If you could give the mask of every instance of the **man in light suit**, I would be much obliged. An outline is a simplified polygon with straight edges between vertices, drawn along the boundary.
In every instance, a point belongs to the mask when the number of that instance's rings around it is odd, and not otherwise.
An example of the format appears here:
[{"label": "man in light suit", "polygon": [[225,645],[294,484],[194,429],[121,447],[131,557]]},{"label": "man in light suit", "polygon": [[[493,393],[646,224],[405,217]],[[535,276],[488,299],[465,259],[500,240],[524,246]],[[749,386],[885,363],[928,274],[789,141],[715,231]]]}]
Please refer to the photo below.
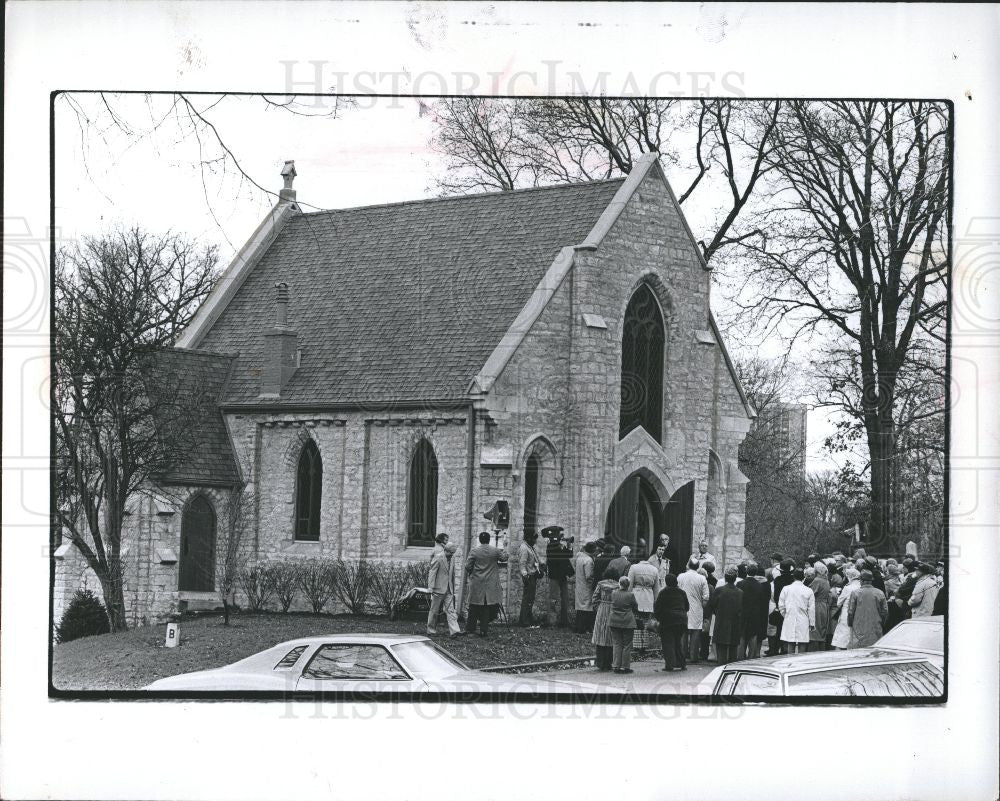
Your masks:
[{"label": "man in light suit", "polygon": [[499,565],[508,561],[505,535],[502,549],[489,545],[490,537],[489,532],[480,532],[479,537],[479,545],[472,549],[466,562],[465,568],[469,581],[468,588],[469,608],[466,632],[472,632],[478,624],[480,637],[487,636],[489,623],[496,614],[496,610],[501,601],[501,594]]},{"label": "man in light suit", "polygon": [[451,563],[455,548],[448,543],[449,538],[446,533],[439,533],[435,539],[436,544],[430,558],[431,562],[428,577],[428,585],[432,595],[427,624],[427,635],[437,635],[436,623],[439,613],[444,610],[451,638],[456,638],[462,634],[458,621],[457,611],[455,607],[453,570]]}]

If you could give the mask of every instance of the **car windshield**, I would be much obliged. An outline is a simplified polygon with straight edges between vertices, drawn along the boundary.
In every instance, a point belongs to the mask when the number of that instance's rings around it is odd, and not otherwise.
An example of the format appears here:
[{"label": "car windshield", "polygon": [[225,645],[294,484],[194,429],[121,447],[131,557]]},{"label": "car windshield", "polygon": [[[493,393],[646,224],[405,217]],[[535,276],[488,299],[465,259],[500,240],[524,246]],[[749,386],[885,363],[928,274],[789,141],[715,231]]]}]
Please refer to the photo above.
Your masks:
[{"label": "car windshield", "polygon": [[805,695],[814,696],[909,697],[933,697],[941,695],[943,686],[940,676],[924,662],[870,665],[812,672],[788,677],[788,695],[797,696]]},{"label": "car windshield", "polygon": [[423,675],[448,675],[460,671],[468,670],[468,667],[439,646],[429,641],[414,641],[391,646],[392,651],[411,672]]},{"label": "car windshield", "polygon": [[733,686],[732,694],[740,696],[745,695],[749,696],[758,695],[781,695],[779,678],[775,676],[754,673],[740,673]]},{"label": "car windshield", "polygon": [[906,648],[941,653],[944,649],[943,637],[944,639],[943,626],[939,625],[919,623],[915,624],[901,623],[891,630],[876,642],[876,647],[897,648]]}]

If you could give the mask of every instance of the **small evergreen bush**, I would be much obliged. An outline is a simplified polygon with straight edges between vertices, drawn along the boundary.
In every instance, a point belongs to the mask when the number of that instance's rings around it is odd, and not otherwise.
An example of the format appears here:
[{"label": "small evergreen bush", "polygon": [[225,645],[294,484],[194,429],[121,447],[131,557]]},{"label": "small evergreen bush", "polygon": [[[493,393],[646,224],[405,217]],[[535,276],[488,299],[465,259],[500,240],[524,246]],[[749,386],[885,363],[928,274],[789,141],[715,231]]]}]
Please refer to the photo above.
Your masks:
[{"label": "small evergreen bush", "polygon": [[91,590],[81,590],[76,592],[64,612],[56,630],[56,641],[61,644],[83,637],[106,633],[110,632],[109,620],[104,606]]}]

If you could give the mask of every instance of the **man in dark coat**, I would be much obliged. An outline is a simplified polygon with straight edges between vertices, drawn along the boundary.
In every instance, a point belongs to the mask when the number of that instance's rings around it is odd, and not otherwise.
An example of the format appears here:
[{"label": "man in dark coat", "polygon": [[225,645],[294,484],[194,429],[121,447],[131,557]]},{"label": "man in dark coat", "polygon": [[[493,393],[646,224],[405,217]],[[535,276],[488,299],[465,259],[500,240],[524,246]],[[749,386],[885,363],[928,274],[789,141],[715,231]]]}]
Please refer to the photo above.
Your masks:
[{"label": "man in dark coat", "polygon": [[713,641],[716,645],[718,664],[724,664],[736,660],[736,651],[741,638],[742,626],[743,592],[734,585],[738,574],[736,566],[729,565],[724,572],[724,583],[718,584],[709,603],[709,611],[716,616],[713,634]]},{"label": "man in dark coat", "polygon": [[594,572],[592,580],[595,587],[603,579],[603,575],[606,568],[615,557],[613,546],[609,544],[604,538],[595,541],[594,568]]},{"label": "man in dark coat", "polygon": [[542,533],[548,540],[546,551],[547,574],[549,581],[550,615],[555,616],[551,608],[558,599],[559,610],[556,622],[559,627],[565,627],[569,626],[568,613],[569,600],[568,579],[575,574],[571,561],[573,553],[571,547],[564,537],[562,527],[553,526],[543,529]]},{"label": "man in dark coat", "polygon": [[872,586],[881,591],[885,594],[885,590],[884,577],[877,559],[873,556],[867,556],[864,561],[865,563],[864,569],[872,573]]},{"label": "man in dark coat", "polygon": [[468,583],[469,608],[466,631],[471,633],[479,624],[479,635],[483,637],[487,636],[489,623],[493,618],[501,601],[501,590],[499,576],[499,564],[507,562],[506,542],[503,549],[499,549],[489,544],[490,536],[489,532],[480,532],[479,537],[479,545],[471,550],[465,566]]},{"label": "man in dark coat", "polygon": [[686,670],[685,657],[683,646],[684,636],[687,629],[687,615],[689,608],[689,601],[686,593],[678,587],[676,575],[668,573],[664,579],[664,588],[657,596],[654,603],[653,615],[660,625],[659,631],[665,664],[664,671],[669,673],[675,669]]},{"label": "man in dark coat", "polygon": [[767,621],[771,588],[768,582],[762,576],[763,571],[758,565],[747,565],[745,571],[747,575],[743,580],[737,582],[737,586],[743,593],[742,630],[741,640],[737,650],[737,659],[753,659],[759,657],[761,646],[766,635]]},{"label": "man in dark coat", "polygon": [[601,579],[617,579],[623,576],[627,575],[631,562],[630,560],[631,550],[630,546],[621,546],[619,557],[614,559],[607,565]]},{"label": "man in dark coat", "polygon": [[922,574],[916,568],[917,561],[910,557],[906,557],[903,561],[904,578],[899,588],[896,593],[896,600],[894,601],[901,613],[900,617],[904,620],[911,618],[911,611],[908,603],[912,595],[917,582]]}]

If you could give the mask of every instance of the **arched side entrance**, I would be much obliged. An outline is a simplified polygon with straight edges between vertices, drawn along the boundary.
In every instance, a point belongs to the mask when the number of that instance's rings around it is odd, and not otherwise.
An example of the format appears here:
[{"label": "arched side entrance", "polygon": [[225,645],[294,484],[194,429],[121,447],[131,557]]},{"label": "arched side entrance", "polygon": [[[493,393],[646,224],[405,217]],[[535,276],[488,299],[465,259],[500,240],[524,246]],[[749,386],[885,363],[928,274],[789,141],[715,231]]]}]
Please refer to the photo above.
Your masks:
[{"label": "arched side entrance", "polygon": [[212,592],[215,588],[215,575],[216,516],[210,501],[203,495],[199,494],[192,499],[183,512],[181,523],[181,549],[179,571],[179,591]]}]

